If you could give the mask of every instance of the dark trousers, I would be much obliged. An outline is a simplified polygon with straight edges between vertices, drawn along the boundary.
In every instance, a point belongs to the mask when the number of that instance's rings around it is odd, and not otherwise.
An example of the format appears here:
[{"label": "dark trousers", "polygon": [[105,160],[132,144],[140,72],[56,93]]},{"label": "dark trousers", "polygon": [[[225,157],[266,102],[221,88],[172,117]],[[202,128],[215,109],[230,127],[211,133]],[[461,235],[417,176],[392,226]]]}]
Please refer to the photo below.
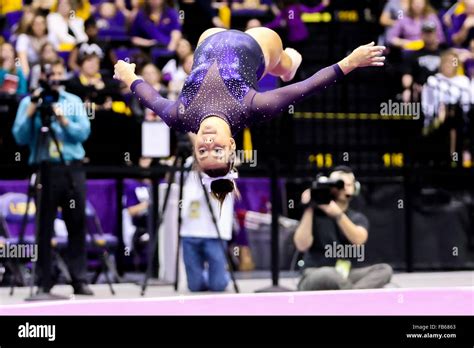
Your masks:
[{"label": "dark trousers", "polygon": [[38,192],[37,201],[39,225],[38,246],[38,272],[39,286],[48,291],[54,285],[52,279],[52,252],[51,239],[54,234],[54,222],[57,215],[57,208],[61,207],[62,215],[68,231],[68,243],[66,255],[66,259],[71,276],[73,285],[87,282],[87,270],[86,241],[85,237],[86,227],[85,205],[86,199],[86,180],[84,171],[78,171],[81,163],[74,163],[64,167],[55,164],[43,163],[40,167],[41,188]]}]

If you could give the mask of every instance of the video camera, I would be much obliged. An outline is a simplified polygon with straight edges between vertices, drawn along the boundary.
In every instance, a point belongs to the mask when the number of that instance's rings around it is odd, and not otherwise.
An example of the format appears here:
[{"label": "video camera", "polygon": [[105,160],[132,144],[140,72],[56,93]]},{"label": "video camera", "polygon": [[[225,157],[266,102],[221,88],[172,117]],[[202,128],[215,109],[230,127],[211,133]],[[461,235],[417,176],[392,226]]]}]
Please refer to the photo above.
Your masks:
[{"label": "video camera", "polygon": [[31,101],[38,103],[37,107],[40,112],[41,117],[43,125],[48,125],[51,123],[51,119],[54,115],[54,112],[52,106],[59,101],[59,91],[52,86],[56,86],[64,84],[64,81],[55,80],[51,80],[52,70],[52,66],[49,64],[45,64],[43,68],[46,75],[46,79],[40,79],[39,84],[41,88],[41,91],[39,95],[31,97]]},{"label": "video camera", "polygon": [[343,189],[345,185],[343,180],[340,179],[338,180],[329,179],[328,177],[320,175],[312,182],[311,189],[311,202],[316,205],[325,204],[329,204],[331,200],[335,200],[339,191],[339,190]]}]

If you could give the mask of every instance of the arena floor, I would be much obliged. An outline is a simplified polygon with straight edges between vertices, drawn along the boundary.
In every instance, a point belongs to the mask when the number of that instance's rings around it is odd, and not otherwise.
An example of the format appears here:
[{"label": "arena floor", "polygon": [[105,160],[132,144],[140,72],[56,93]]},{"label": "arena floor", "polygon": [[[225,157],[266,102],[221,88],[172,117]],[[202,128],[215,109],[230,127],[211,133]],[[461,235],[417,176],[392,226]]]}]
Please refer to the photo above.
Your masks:
[{"label": "arena floor", "polygon": [[[176,293],[171,286],[162,286],[150,285],[144,298],[140,296],[140,288],[134,283],[113,284],[117,295],[112,296],[107,284],[91,285],[96,295],[92,297],[75,296],[68,301],[26,303],[24,299],[29,295],[29,288],[16,288],[14,296],[9,296],[9,288],[0,288],[0,315],[125,315],[155,315],[192,314],[196,315],[211,314],[222,315],[231,314],[242,315],[262,314],[279,315],[283,314],[300,315],[474,315],[474,272],[465,271],[459,272],[405,273],[394,274],[390,287],[376,290],[326,291],[316,292],[291,292],[296,288],[297,278],[284,273],[279,285],[289,288],[289,292],[275,293],[255,293],[255,291],[271,285],[268,272],[257,272],[238,274],[238,283],[241,294],[234,294],[231,286],[224,294],[208,293],[191,293],[183,289]],[[53,288],[53,293],[71,297],[72,290],[71,286],[61,285]]]}]

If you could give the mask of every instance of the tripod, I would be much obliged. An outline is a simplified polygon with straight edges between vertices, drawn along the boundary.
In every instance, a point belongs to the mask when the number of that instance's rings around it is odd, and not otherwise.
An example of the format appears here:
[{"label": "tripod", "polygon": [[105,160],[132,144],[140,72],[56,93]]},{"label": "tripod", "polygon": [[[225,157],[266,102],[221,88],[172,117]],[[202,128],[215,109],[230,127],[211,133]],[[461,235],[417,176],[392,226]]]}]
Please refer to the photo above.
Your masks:
[{"label": "tripod", "polygon": [[[52,178],[53,172],[49,151],[52,147],[51,140],[59,160],[59,166],[66,168],[66,163],[57,135],[52,127],[52,123],[56,116],[51,102],[59,100],[51,97],[51,93],[42,96],[42,102],[38,105],[37,109],[31,119],[33,133],[37,128],[36,122],[39,114],[40,125],[33,150],[33,163],[38,164],[30,179],[27,196],[26,209],[22,221],[19,238],[20,244],[24,240],[31,199],[36,198],[37,208],[35,228],[35,243],[39,248],[40,264],[32,263],[32,274],[30,280],[30,295],[25,301],[68,299],[67,297],[54,295],[49,292],[53,284],[52,279],[52,254],[54,250],[59,270],[65,275],[67,280],[71,281],[71,276],[65,263],[57,250],[51,243],[50,236],[53,232],[51,224],[55,217],[56,213],[55,207],[49,207],[54,189],[54,183]],[[77,186],[70,169],[66,169],[60,172],[66,180],[62,182],[67,184],[62,188],[75,196],[80,194],[77,190]],[[36,278],[37,266],[41,267],[41,281],[37,292],[34,296],[33,291]],[[14,282],[10,293],[13,294]]]},{"label": "tripod", "polygon": [[[26,207],[22,221],[19,236],[19,244],[24,242],[29,209],[32,199],[36,198],[35,244],[38,245],[40,236],[41,215],[41,211],[43,188],[43,181],[46,176],[50,176],[49,169],[45,161],[41,157],[47,145],[48,139],[52,139],[58,152],[61,164],[66,165],[55,131],[51,128],[51,118],[56,117],[51,106],[40,105],[38,106],[40,114],[41,126],[40,131],[37,137],[35,146],[34,163],[40,163],[35,172],[31,175],[28,186]],[[42,292],[34,295],[34,285],[36,274],[36,262],[32,262],[32,272],[30,282],[30,295],[25,301],[50,300],[63,300],[68,297],[51,294],[48,292]],[[49,280],[51,276],[50,270],[43,270],[42,276]],[[75,189],[75,184],[70,175],[68,175],[69,182],[71,186],[71,189]],[[32,116],[31,120],[33,132],[35,128],[35,120],[36,116]],[[13,295],[15,282],[13,281],[11,286],[10,295]],[[51,255],[43,255],[43,257],[51,258]]]},{"label": "tripod", "polygon": [[[181,237],[180,233],[182,221],[181,213],[182,209],[182,204],[184,181],[185,161],[192,153],[192,145],[189,140],[188,136],[184,134],[178,135],[177,153],[170,171],[167,184],[167,188],[164,199],[163,206],[159,215],[155,231],[153,231],[153,237],[149,246],[148,262],[146,271],[142,285],[141,294],[143,297],[148,285],[148,281],[152,274],[153,260],[157,251],[158,232],[163,220],[169,200],[172,185],[174,181],[177,169],[179,169],[179,194],[177,236],[178,238],[176,254],[176,264],[174,290],[178,291],[179,273],[180,247]],[[232,267],[231,258],[223,240],[212,208],[208,192],[205,187],[201,184],[212,220],[217,232],[218,238],[227,261],[235,292],[239,292]],[[154,209],[159,208],[156,201],[156,205]],[[201,173],[199,177],[201,180]]]}]

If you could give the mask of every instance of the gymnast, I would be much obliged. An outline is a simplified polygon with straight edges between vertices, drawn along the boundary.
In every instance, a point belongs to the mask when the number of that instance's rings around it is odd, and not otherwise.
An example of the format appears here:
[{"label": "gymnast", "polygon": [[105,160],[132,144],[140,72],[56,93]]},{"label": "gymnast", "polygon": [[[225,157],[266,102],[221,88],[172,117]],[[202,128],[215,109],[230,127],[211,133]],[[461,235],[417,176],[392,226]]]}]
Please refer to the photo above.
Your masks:
[{"label": "gymnast", "polygon": [[123,81],[144,106],[154,111],[170,127],[178,131],[194,133],[194,154],[198,167],[205,173],[203,182],[215,198],[222,203],[227,195],[235,190],[235,178],[234,163],[236,144],[232,136],[252,124],[271,119],[299,101],[332,84],[356,68],[370,66],[383,66],[385,57],[382,56],[384,46],[375,46],[374,42],[359,47],[338,63],[321,70],[305,80],[262,93],[257,92],[257,82],[266,74],[277,76],[286,82],[293,78],[302,60],[301,54],[291,48],[283,49],[282,42],[277,33],[268,28],[260,27],[250,29],[245,32],[215,28],[208,29],[201,35],[196,48],[192,69],[187,78],[177,101],[172,101],[162,97],[153,87],[142,80],[135,73],[135,65],[121,60],[115,64],[114,77]]}]

